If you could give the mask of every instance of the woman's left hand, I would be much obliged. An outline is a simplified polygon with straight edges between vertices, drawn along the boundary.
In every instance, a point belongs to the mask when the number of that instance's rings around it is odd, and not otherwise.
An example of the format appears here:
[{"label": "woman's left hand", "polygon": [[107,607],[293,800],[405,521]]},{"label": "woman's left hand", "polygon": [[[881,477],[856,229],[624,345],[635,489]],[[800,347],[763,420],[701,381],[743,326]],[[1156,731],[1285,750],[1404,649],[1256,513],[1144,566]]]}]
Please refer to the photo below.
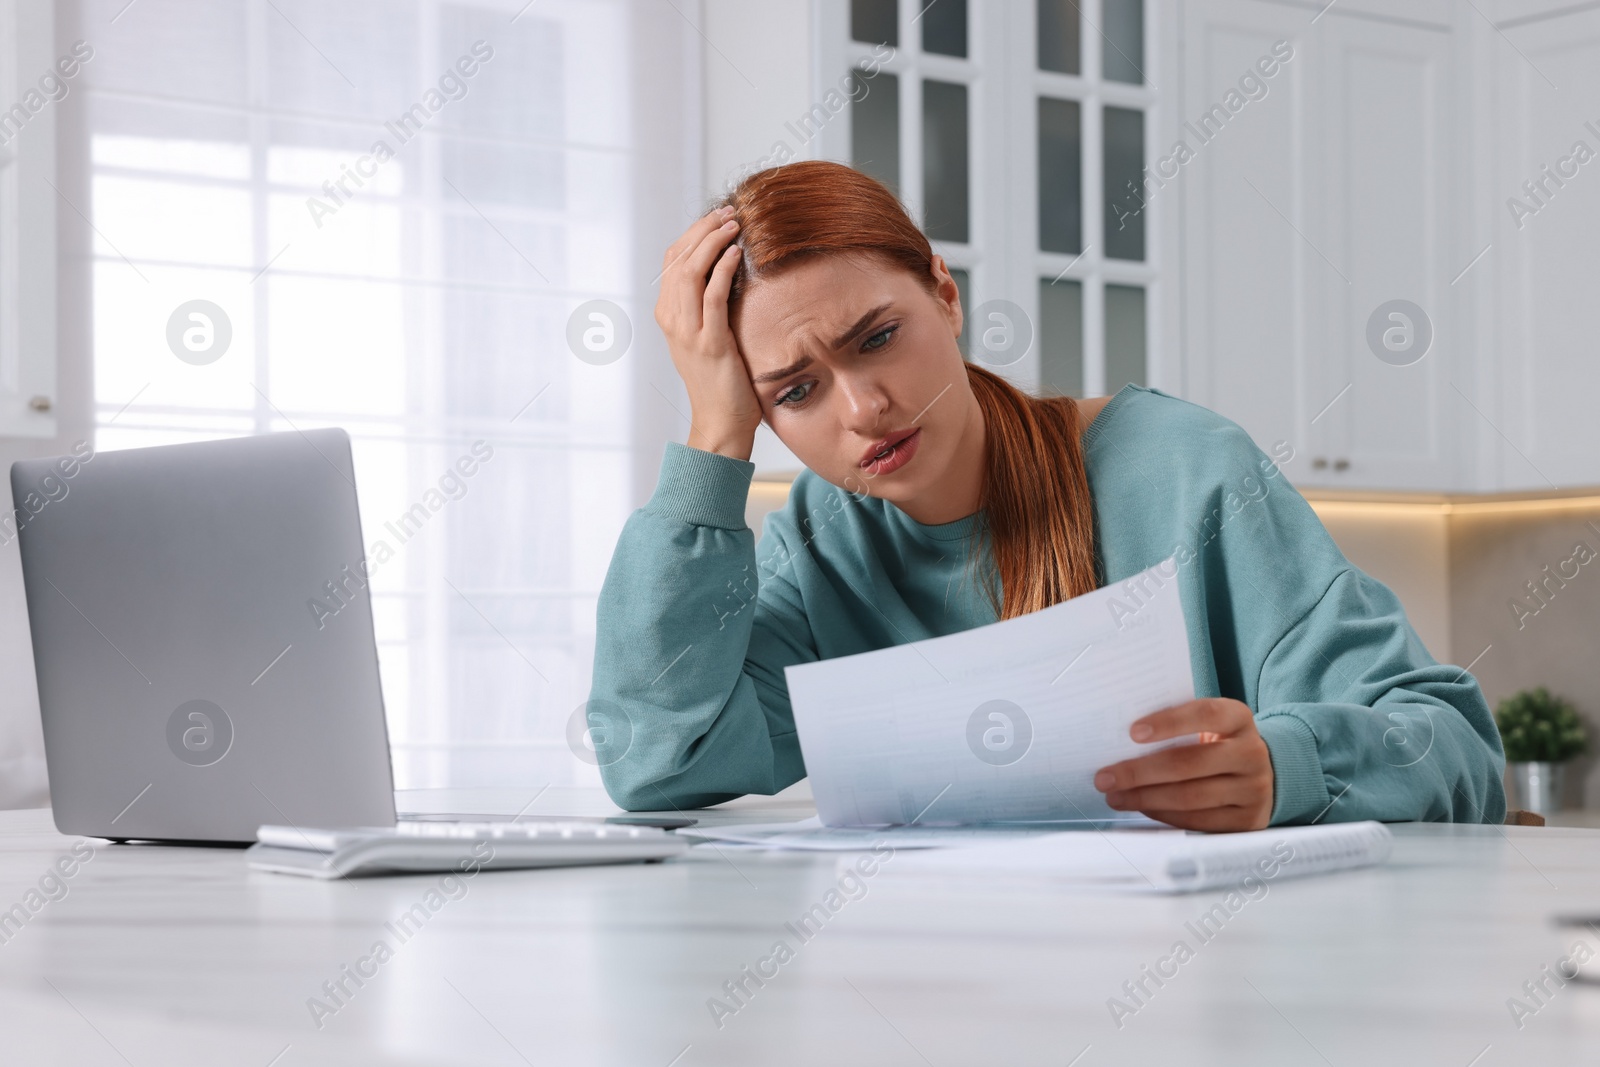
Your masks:
[{"label": "woman's left hand", "polygon": [[1258,731],[1250,708],[1242,702],[1226,698],[1198,699],[1147,715],[1132,724],[1129,735],[1137,742],[1153,742],[1198,733],[1200,743],[1177,746],[1099,769],[1093,782],[1114,810],[1137,810],[1152,818],[1180,828],[1210,831],[1241,831],[1268,827],[1274,799],[1274,774],[1268,747]]}]

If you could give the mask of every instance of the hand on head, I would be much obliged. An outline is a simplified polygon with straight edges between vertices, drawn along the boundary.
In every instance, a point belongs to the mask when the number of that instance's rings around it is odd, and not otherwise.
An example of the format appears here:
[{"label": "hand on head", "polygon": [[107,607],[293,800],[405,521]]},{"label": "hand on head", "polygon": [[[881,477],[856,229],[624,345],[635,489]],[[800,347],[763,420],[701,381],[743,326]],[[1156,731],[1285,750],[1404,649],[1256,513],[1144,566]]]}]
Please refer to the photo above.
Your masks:
[{"label": "hand on head", "polygon": [[730,208],[715,209],[692,224],[666,251],[655,318],[666,336],[672,361],[686,385],[691,406],[689,446],[745,460],[749,460],[762,413],[729,321],[728,294],[742,252],[735,240],[739,228]]}]

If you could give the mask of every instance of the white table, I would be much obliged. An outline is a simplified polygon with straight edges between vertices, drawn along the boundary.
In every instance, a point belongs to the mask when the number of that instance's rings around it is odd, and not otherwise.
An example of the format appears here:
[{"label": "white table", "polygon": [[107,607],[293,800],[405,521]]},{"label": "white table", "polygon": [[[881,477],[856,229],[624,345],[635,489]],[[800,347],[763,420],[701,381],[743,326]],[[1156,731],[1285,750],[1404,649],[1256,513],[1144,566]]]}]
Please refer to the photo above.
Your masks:
[{"label": "white table", "polygon": [[[887,865],[806,942],[785,929],[835,886],[845,857],[700,850],[668,864],[479,874],[403,942],[384,927],[441,884],[431,875],[326,883],[248,871],[239,850],[105,845],[65,883],[69,889],[0,945],[0,1063],[80,1065],[529,1064],[685,1067],[707,1064],[1218,1064],[1448,1065],[1563,1064],[1600,1061],[1600,988],[1569,984],[1517,1028],[1506,1002],[1581,939],[1600,952],[1600,934],[1551,926],[1553,912],[1600,911],[1600,830],[1402,824],[1388,867],[1273,885],[1202,945],[1185,926],[1221,899],[1217,893],[1161,898],[1045,892],[998,880],[963,886],[892,877]],[[75,842],[54,832],[47,810],[0,812],[0,908],[10,908]],[[1118,1030],[1106,1003],[1182,937],[1196,953]],[[317,1029],[306,1002],[385,937],[394,953]],[[784,938],[794,953],[719,1029],[706,1002],[770,952]],[[518,811],[530,792],[403,794],[408,810]],[[810,814],[804,793],[744,800],[708,819],[774,821]],[[598,790],[549,790],[527,815],[614,812]]]}]

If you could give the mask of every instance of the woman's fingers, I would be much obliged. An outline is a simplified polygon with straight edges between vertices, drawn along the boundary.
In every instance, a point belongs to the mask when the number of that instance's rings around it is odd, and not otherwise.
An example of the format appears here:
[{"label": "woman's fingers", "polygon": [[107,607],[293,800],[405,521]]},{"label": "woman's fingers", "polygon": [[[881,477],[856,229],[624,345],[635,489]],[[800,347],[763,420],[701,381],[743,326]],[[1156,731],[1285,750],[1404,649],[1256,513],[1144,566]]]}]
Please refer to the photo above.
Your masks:
[{"label": "woman's fingers", "polygon": [[762,412],[729,322],[728,299],[741,252],[731,245],[740,228],[730,220],[730,212],[717,210],[695,221],[666,252],[655,316],[668,342],[669,354],[690,396],[690,446],[748,460]]},{"label": "woman's fingers", "polygon": [[681,270],[688,280],[703,285],[709,272],[719,257],[738,232],[738,224],[731,219],[703,236],[699,245],[686,260]]},{"label": "woman's fingers", "polygon": [[664,265],[664,276],[675,280],[694,279],[703,280],[714,258],[737,228],[729,216],[716,211],[694,222],[669,252]]},{"label": "woman's fingers", "polygon": [[1152,742],[1194,734],[1202,738],[1198,743],[1168,748],[1099,769],[1093,785],[1106,794],[1106,803],[1116,810],[1137,810],[1162,821],[1192,829],[1254,829],[1269,825],[1275,794],[1275,779],[1270,750],[1258,731],[1250,707],[1240,701],[1221,697],[1193,700],[1138,719],[1129,730],[1134,742]]},{"label": "woman's fingers", "polygon": [[701,241],[675,269],[674,289],[677,293],[684,322],[697,330],[706,326],[706,276],[738,231],[738,227],[729,222],[702,237]]},{"label": "woman's fingers", "polygon": [[703,302],[704,321],[708,323],[716,321],[719,316],[722,323],[726,324],[728,311],[727,304],[732,282],[742,253],[738,244],[732,244],[723,250],[716,262],[704,293]]},{"label": "woman's fingers", "polygon": [[1244,775],[1225,774],[1141,787],[1128,790],[1114,790],[1106,795],[1107,804],[1116,810],[1161,811],[1192,811],[1231,806],[1243,806],[1254,802],[1256,795],[1255,785]]},{"label": "woman's fingers", "polygon": [[[1236,732],[1253,722],[1253,716],[1248,706],[1239,701],[1221,697],[1197,699],[1159,711],[1136,720],[1130,730],[1130,736],[1137,742],[1153,742],[1194,733],[1209,732],[1226,735]],[[1148,727],[1148,732],[1142,732],[1140,727]]]},{"label": "woman's fingers", "polygon": [[699,240],[678,263],[669,269],[663,279],[663,294],[673,293],[673,305],[687,327],[698,328],[701,324],[707,274],[737,232],[737,225],[731,221],[702,233]]},{"label": "woman's fingers", "polygon": [[724,209],[718,208],[712,210],[695,221],[665,251],[663,261],[663,272],[670,270],[687,252],[697,246],[706,233],[713,231],[731,214]]},{"label": "woman's fingers", "polygon": [[1122,790],[1225,773],[1234,770],[1243,762],[1238,746],[1225,740],[1212,743],[1198,743],[1178,746],[1107,766],[1096,774],[1095,785],[1103,791]]}]

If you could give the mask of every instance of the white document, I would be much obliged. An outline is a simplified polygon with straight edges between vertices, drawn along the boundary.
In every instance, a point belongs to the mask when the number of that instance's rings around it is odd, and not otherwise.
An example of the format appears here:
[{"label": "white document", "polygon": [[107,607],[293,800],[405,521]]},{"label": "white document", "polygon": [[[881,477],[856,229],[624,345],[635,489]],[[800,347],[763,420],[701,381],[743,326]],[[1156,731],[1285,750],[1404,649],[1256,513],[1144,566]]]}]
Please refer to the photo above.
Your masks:
[{"label": "white document", "polygon": [[786,668],[787,685],[802,751],[820,819],[828,827],[1126,818],[1130,813],[1111,810],[1091,780],[1099,767],[1193,740],[1193,735],[1152,744],[1135,743],[1127,733],[1134,719],[1194,699],[1193,675],[1174,557],[1116,584],[1027,615],[939,638]]},{"label": "white document", "polygon": [[818,818],[778,824],[739,824],[710,827],[691,827],[676,831],[679,836],[722,845],[733,844],[747,849],[809,851],[868,851],[883,844],[895,850],[964,847],[1010,842],[1055,834],[1065,830],[1101,830],[1140,827],[1155,830],[1169,827],[1138,813],[1118,813],[1118,819],[995,825],[943,825],[929,824],[847,828],[823,826]]}]

